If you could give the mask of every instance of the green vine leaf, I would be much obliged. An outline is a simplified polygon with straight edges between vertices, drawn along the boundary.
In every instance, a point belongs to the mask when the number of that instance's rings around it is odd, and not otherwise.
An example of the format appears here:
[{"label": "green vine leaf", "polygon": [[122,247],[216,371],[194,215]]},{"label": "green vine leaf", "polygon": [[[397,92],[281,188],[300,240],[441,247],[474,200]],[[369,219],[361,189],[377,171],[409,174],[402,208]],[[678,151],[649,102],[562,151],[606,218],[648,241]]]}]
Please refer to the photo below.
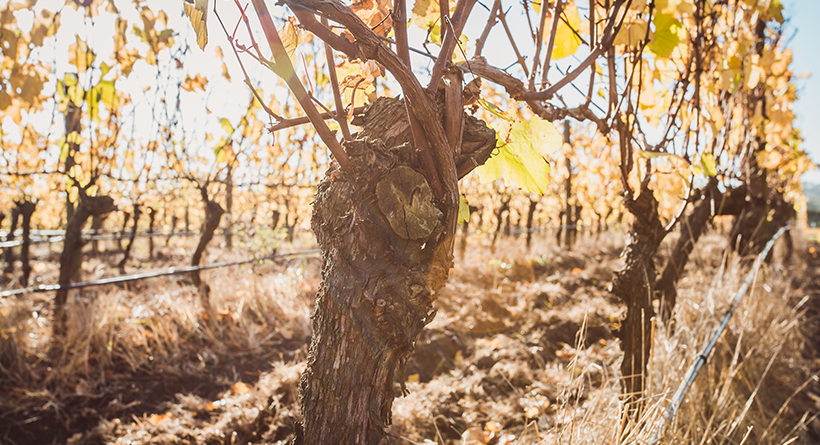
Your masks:
[{"label": "green vine leaf", "polygon": [[704,176],[713,177],[717,175],[716,162],[713,155],[711,153],[705,152],[701,157],[700,163]]},{"label": "green vine leaf", "polygon": [[666,58],[670,56],[675,48],[681,41],[681,37],[685,35],[685,30],[682,23],[671,14],[663,13],[659,13],[654,16],[652,21],[655,26],[654,37],[649,49],[659,57]]}]

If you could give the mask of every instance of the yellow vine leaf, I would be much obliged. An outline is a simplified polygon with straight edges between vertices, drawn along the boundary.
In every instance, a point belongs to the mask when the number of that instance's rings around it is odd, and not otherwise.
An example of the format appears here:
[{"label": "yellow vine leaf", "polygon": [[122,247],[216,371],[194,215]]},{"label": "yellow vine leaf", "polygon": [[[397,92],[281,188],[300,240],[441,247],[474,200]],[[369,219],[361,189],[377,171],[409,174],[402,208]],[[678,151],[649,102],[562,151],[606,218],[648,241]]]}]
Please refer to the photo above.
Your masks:
[{"label": "yellow vine leaf", "polygon": [[281,41],[293,65],[296,66],[296,50],[299,44],[304,41],[302,32],[300,28],[296,26],[296,17],[289,17],[285,24],[278,32]]},{"label": "yellow vine leaf", "polygon": [[393,25],[392,19],[390,16],[390,12],[393,7],[391,0],[362,0],[353,3],[349,8],[378,35],[386,36],[392,31]]},{"label": "yellow vine leaf", "polygon": [[[578,34],[582,32],[581,27],[580,17],[574,4],[568,4],[563,11],[563,16],[567,21],[560,20],[556,31],[555,41],[552,54],[552,60],[558,60],[572,55],[580,48],[581,40]],[[544,37],[544,41],[548,42],[550,37],[551,29],[545,29]]]},{"label": "yellow vine leaf", "polygon": [[202,75],[197,73],[193,79],[190,75],[186,75],[185,81],[181,84],[181,88],[187,91],[192,92],[196,90],[205,91],[205,87],[208,82],[207,78],[203,77]]},{"label": "yellow vine leaf", "polygon": [[94,53],[90,50],[85,42],[80,39],[79,35],[75,35],[75,43],[69,44],[69,63],[77,67],[79,74],[85,73],[88,68],[92,65],[96,57]]},{"label": "yellow vine leaf", "polygon": [[784,22],[784,18],[782,14],[783,7],[782,3],[778,0],[772,0],[768,10],[769,13],[778,23],[783,24]]},{"label": "yellow vine leaf", "polygon": [[613,45],[618,46],[625,45],[628,47],[635,47],[647,36],[647,22],[643,20],[636,20],[624,25],[615,37]]},{"label": "yellow vine leaf", "polygon": [[701,173],[705,176],[713,177],[717,175],[716,163],[714,157],[710,152],[706,152],[701,155],[700,163]]}]

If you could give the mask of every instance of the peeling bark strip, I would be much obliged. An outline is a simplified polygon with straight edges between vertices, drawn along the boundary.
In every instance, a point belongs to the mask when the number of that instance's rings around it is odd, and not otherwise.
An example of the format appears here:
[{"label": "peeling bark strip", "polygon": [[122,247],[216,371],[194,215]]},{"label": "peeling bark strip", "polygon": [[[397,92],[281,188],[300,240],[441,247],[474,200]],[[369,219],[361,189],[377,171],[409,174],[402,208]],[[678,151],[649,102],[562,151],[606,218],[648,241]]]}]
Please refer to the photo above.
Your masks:
[{"label": "peeling bark strip", "polygon": [[[652,318],[654,314],[652,303],[653,289],[655,278],[654,259],[658,248],[666,233],[658,215],[658,201],[645,181],[637,198],[624,200],[626,207],[635,218],[626,238],[626,243],[622,256],[624,264],[615,274],[609,290],[625,303],[628,310],[618,334],[624,355],[621,367],[623,399],[628,412],[639,413],[642,409],[642,400],[645,387],[645,375],[650,356],[652,341]],[[637,415],[628,417],[638,419]]]},{"label": "peeling bark strip", "polygon": [[[313,332],[306,369],[300,382],[300,399],[303,416],[304,435],[297,444],[377,444],[387,436],[386,428],[391,422],[392,403],[397,391],[393,382],[404,383],[404,367],[424,326],[433,320],[435,292],[443,286],[451,264],[453,243],[444,220],[441,201],[434,200],[429,184],[422,174],[417,152],[410,143],[411,135],[403,104],[400,100],[383,98],[375,102],[365,115],[366,127],[345,145],[351,163],[344,172],[330,171],[318,186],[311,224],[323,253],[322,280],[312,318]],[[495,133],[479,121],[466,117],[461,161],[470,156],[485,159],[495,146]],[[475,143],[468,149],[468,140],[477,141],[477,136],[483,137],[483,144]],[[402,110],[396,113],[384,113],[385,109]],[[443,265],[442,258],[451,258]]]}]

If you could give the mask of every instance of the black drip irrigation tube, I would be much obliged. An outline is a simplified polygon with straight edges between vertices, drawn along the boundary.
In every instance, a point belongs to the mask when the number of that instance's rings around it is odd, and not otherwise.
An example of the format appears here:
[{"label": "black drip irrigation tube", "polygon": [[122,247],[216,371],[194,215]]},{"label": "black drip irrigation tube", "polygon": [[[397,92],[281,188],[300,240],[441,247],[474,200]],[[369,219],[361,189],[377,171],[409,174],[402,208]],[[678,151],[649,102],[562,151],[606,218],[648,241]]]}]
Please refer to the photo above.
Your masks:
[{"label": "black drip irrigation tube", "polygon": [[698,372],[707,361],[715,345],[725,329],[734,312],[751,286],[761,265],[776,241],[786,231],[790,230],[790,226],[786,225],[776,232],[766,245],[755,261],[745,280],[735,295],[729,307],[724,314],[717,329],[713,333],[705,346],[698,355],[696,360],[689,368],[682,382],[673,396],[672,400],[653,437],[649,444],[654,445],[660,442],[664,435],[669,424],[682,404],[688,390],[694,381]]}]

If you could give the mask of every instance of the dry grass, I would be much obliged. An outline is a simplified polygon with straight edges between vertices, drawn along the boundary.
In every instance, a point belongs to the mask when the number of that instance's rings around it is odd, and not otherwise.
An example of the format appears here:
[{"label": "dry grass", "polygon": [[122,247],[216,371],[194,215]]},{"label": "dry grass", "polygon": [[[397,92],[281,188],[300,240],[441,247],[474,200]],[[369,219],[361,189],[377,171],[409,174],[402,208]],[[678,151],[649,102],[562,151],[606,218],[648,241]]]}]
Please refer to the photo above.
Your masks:
[{"label": "dry grass", "polygon": [[[392,431],[396,443],[487,444],[567,444],[636,443],[727,444],[813,443],[816,439],[817,363],[806,352],[804,313],[817,303],[799,283],[812,283],[804,257],[783,265],[781,247],[770,265],[765,264],[664,436],[657,435],[667,404],[747,273],[746,265],[725,253],[725,236],[710,233],[699,243],[679,289],[679,305],[674,333],[657,324],[651,373],[651,396],[645,402],[645,416],[636,425],[620,425],[618,342],[611,333],[622,309],[604,288],[617,264],[622,235],[616,232],[597,237],[585,236],[571,253],[556,247],[553,236],[536,236],[529,254],[524,247],[524,237],[502,239],[492,254],[487,236],[475,235],[436,304],[440,312],[419,343],[415,359],[408,367],[410,396],[395,400]],[[283,443],[290,439],[299,416],[296,389],[310,332],[309,310],[320,277],[317,258],[280,264],[223,269],[202,274],[210,284],[218,321],[206,323],[193,290],[178,277],[141,282],[130,288],[109,287],[73,297],[68,336],[59,343],[50,338],[49,294],[0,302],[0,422],[29,420],[71,443]],[[215,248],[207,262],[233,259],[234,255]],[[100,261],[90,261],[88,274],[106,274]],[[799,240],[796,251],[806,250],[805,240]],[[166,254],[172,262],[176,253],[169,247]]]},{"label": "dry grass", "polygon": [[[28,298],[0,300],[0,422],[63,423],[63,430],[54,425],[57,440],[67,430],[77,430],[69,423],[97,422],[98,417],[117,417],[152,411],[173,399],[177,391],[197,393],[210,397],[240,381],[256,382],[263,370],[269,370],[273,362],[304,360],[301,349],[310,336],[309,310],[318,282],[318,258],[288,260],[281,263],[227,268],[204,272],[203,279],[210,283],[212,303],[218,319],[210,324],[187,277],[179,276],[128,283],[127,287],[108,286],[72,293],[68,310],[68,331],[64,338],[51,337],[51,294],[31,294]],[[87,265],[86,278],[107,274],[100,261],[93,258]],[[241,254],[212,249],[209,262],[235,259]],[[176,260],[171,247],[165,267],[184,264],[184,257]]]},{"label": "dry grass", "polygon": [[[681,283],[676,329],[668,336],[663,326],[657,326],[652,364],[651,396],[642,401],[647,408],[638,424],[620,425],[618,341],[584,346],[583,328],[572,347],[566,343],[552,363],[535,367],[521,356],[527,349],[510,344],[516,342],[503,335],[475,342],[477,351],[448,375],[439,376],[428,384],[414,384],[410,397],[397,401],[394,417],[396,434],[414,442],[458,443],[458,439],[441,431],[448,428],[461,432],[462,444],[598,444],[607,443],[754,444],[815,443],[819,426],[815,420],[817,397],[807,392],[817,387],[817,363],[803,355],[806,340],[799,329],[809,300],[805,289],[793,289],[792,280],[812,272],[799,260],[785,267],[779,252],[772,263],[763,267],[711,356],[700,372],[677,415],[664,431],[661,427],[669,401],[749,271],[738,258],[724,256],[725,237],[715,234],[705,237],[693,255],[688,277]],[[584,329],[590,320],[613,308],[608,301],[575,301],[576,309],[559,308],[564,319],[578,318],[577,307],[585,307]],[[481,349],[499,350],[502,358],[485,373],[480,368]],[[590,259],[601,244],[583,245],[575,250]],[[531,337],[524,322],[516,334]],[[584,297],[576,291],[572,298]],[[499,392],[495,385],[507,387]]]}]

